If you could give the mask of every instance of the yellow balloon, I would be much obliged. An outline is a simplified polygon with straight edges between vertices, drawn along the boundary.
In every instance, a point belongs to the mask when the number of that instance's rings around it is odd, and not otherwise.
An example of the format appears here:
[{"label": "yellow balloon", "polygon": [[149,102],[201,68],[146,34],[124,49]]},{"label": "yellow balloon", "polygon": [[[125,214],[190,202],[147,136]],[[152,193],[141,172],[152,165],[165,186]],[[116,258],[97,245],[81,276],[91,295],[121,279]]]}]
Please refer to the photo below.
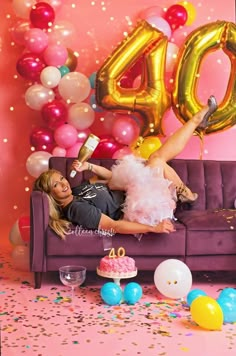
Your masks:
[{"label": "yellow balloon", "polygon": [[141,157],[145,159],[148,159],[151,154],[160,148],[162,144],[159,138],[154,136],[148,136],[150,137],[140,138],[137,141],[131,145],[131,149],[134,154],[139,157]]},{"label": "yellow balloon", "polygon": [[187,1],[183,1],[178,4],[182,6],[186,9],[188,16],[187,20],[185,24],[185,25],[189,26],[190,25],[195,21],[196,15],[196,10],[193,4]]},{"label": "yellow balloon", "polygon": [[200,68],[205,56],[210,52],[222,49],[230,59],[231,67],[230,77],[224,98],[220,104],[218,109],[213,115],[206,130],[198,128],[196,131],[201,137],[204,134],[210,134],[230,128],[236,124],[236,63],[235,59],[236,53],[236,24],[217,20],[216,22],[205,25],[198,28],[191,33],[179,53],[178,62],[175,75],[174,89],[172,95],[174,112],[181,122],[186,122],[191,119],[192,115],[199,111],[202,107],[201,103],[197,100],[196,94]]},{"label": "yellow balloon", "polygon": [[208,296],[200,296],[197,298],[191,303],[190,310],[193,320],[201,327],[205,329],[212,330],[221,330],[223,323],[223,319],[224,319],[222,310],[220,306],[215,299],[212,298]]},{"label": "yellow balloon", "polygon": [[[161,125],[163,115],[170,105],[170,95],[166,89],[164,80],[165,70],[165,63],[168,40],[161,31],[157,30],[145,21],[141,21],[133,31],[115,50],[107,59],[97,73],[96,78],[96,100],[99,106],[112,111],[119,112],[134,112],[139,115],[142,122],[140,133],[142,137],[163,133]],[[139,88],[122,88],[119,84],[122,77],[137,61],[143,55],[144,66],[143,64],[143,72],[141,76],[141,83]]]}]

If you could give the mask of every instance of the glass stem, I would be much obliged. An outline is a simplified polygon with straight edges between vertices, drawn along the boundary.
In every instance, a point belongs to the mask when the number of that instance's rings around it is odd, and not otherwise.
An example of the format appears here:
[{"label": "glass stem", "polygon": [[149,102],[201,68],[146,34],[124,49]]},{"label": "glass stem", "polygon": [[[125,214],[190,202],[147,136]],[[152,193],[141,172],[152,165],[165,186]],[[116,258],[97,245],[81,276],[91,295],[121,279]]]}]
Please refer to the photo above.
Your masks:
[{"label": "glass stem", "polygon": [[71,306],[74,307],[74,288],[76,287],[72,286],[71,289],[72,289],[71,292]]}]

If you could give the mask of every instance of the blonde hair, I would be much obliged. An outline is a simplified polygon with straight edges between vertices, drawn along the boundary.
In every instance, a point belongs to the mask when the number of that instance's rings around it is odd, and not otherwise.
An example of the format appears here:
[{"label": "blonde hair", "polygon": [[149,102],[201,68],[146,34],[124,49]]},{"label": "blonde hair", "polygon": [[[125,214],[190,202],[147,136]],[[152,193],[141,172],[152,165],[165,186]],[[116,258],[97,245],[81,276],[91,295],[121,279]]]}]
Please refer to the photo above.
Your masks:
[{"label": "blonde hair", "polygon": [[34,183],[33,191],[34,190],[35,190],[43,192],[47,194],[49,205],[49,226],[63,239],[65,239],[65,237],[68,233],[71,223],[65,219],[63,217],[62,210],[59,204],[53,197],[51,194],[52,183],[51,179],[53,174],[58,173],[56,174],[60,174],[62,173],[54,169],[50,169],[50,170],[44,172],[38,177]]}]

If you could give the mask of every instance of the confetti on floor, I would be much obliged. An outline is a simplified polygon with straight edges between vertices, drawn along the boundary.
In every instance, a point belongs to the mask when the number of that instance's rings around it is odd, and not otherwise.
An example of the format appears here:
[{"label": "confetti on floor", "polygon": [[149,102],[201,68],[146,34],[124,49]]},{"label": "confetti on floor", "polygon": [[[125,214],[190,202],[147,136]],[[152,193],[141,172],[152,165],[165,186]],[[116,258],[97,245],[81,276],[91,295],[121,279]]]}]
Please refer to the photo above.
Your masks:
[{"label": "confetti on floor", "polygon": [[[224,324],[221,331],[212,331],[201,329],[193,320],[185,300],[168,300],[159,294],[153,282],[153,273],[139,272],[134,281],[142,285],[143,295],[139,302],[134,305],[123,304],[116,306],[109,306],[103,303],[100,296],[101,286],[109,280],[98,277],[95,273],[88,273],[86,283],[76,290],[74,306],[71,306],[70,290],[61,284],[58,273],[51,272],[44,276],[43,284],[41,289],[33,289],[33,273],[20,271],[13,268],[11,261],[10,250],[0,252],[0,315],[1,337],[1,351],[3,356],[16,356],[20,355],[39,356],[58,356],[77,355],[131,356],[135,355],[150,356],[176,356],[180,355],[197,356],[202,355],[207,356],[236,355],[236,324]],[[193,288],[201,288],[211,297],[216,298],[221,290],[227,287],[235,287],[235,274],[226,272],[222,273],[199,273],[193,273]],[[121,281],[123,288],[127,282]]]}]

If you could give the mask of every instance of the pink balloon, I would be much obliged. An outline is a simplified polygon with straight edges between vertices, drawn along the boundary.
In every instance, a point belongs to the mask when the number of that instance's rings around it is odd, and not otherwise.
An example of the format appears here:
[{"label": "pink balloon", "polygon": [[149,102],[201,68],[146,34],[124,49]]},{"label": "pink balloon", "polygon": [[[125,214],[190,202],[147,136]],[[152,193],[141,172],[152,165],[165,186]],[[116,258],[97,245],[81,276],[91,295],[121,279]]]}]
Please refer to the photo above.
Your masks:
[{"label": "pink balloon", "polygon": [[44,0],[44,2],[49,4],[54,10],[59,10],[62,5],[63,0]]},{"label": "pink balloon", "polygon": [[30,19],[33,26],[38,28],[45,29],[49,28],[51,26],[54,21],[55,17],[55,13],[53,8],[47,3],[43,2],[39,2],[33,6],[32,7],[30,13]]},{"label": "pink balloon", "polygon": [[163,15],[163,9],[159,6],[154,6],[150,7],[141,11],[139,14],[139,18],[142,19],[146,20],[148,17],[153,16],[159,16],[159,17]]},{"label": "pink balloon", "polygon": [[58,146],[65,148],[68,148],[74,145],[77,141],[77,131],[74,127],[69,124],[64,124],[57,128],[54,133],[54,138]]},{"label": "pink balloon", "polygon": [[135,121],[135,120],[129,117],[125,116],[119,116],[115,121],[112,128],[112,134],[116,141],[122,144],[127,145],[131,144],[134,140],[138,138],[140,130],[139,127]]},{"label": "pink balloon", "polygon": [[81,142],[76,142],[73,146],[68,149],[67,148],[66,156],[69,157],[77,157],[78,155],[78,153],[83,143]]},{"label": "pink balloon", "polygon": [[49,160],[52,156],[49,152],[41,151],[35,151],[37,152],[33,152],[27,159],[26,163],[26,167],[28,172],[31,176],[36,178],[43,172],[49,169]]},{"label": "pink balloon", "polygon": [[68,52],[66,48],[63,45],[53,44],[47,47],[44,52],[44,59],[47,65],[52,66],[62,66],[66,61],[68,56]]},{"label": "pink balloon", "polygon": [[21,45],[25,45],[25,37],[24,39],[25,34],[30,28],[30,22],[25,20],[18,20],[14,26],[10,28],[10,32],[13,39],[17,44]]},{"label": "pink balloon", "polygon": [[58,146],[57,146],[53,149],[52,154],[54,156],[61,157],[65,157],[66,155],[66,149]]},{"label": "pink balloon", "polygon": [[177,4],[170,6],[167,10],[165,14],[165,18],[166,20],[169,24],[172,30],[174,30],[185,24],[188,18],[188,14],[186,9],[181,5]]},{"label": "pink balloon", "polygon": [[40,29],[38,28],[33,28],[26,31],[26,32],[24,36],[25,41],[25,45],[28,50],[34,53],[40,53],[44,51],[47,48],[48,44],[48,38],[47,34]]},{"label": "pink balloon", "polygon": [[51,31],[49,35],[49,40],[50,44],[54,44],[56,43],[65,45],[68,49],[68,47],[73,46],[76,36],[76,31],[75,27],[71,22],[63,20],[62,20],[55,22],[53,28],[52,26]]},{"label": "pink balloon", "polygon": [[119,149],[123,147],[123,145],[122,145],[115,140],[112,136],[106,135],[104,135],[100,137],[100,141],[92,156],[92,158],[112,158],[113,154]]},{"label": "pink balloon", "polygon": [[47,124],[50,129],[54,130],[60,126],[66,123],[67,119],[68,113],[67,107],[61,101],[57,100],[53,100],[53,101],[46,104],[42,107],[42,111],[41,111],[43,119]]},{"label": "pink balloon", "polygon": [[44,151],[51,152],[54,147],[54,138],[53,131],[47,128],[43,127],[37,127],[33,129],[30,135],[30,142],[31,146],[35,147],[35,150],[38,151]]},{"label": "pink balloon", "polygon": [[139,88],[141,84],[141,78],[142,80],[141,75],[139,75],[134,79],[133,84],[133,88]]},{"label": "pink balloon", "polygon": [[24,78],[28,80],[37,81],[39,81],[41,71],[45,68],[46,65],[40,56],[36,54],[32,53],[24,53],[18,60],[16,66],[16,68],[19,74]]},{"label": "pink balloon", "polygon": [[91,132],[91,130],[87,129],[83,130],[78,131],[77,138],[78,136],[78,142],[84,142],[85,140]]},{"label": "pink balloon", "polygon": [[112,158],[115,159],[121,159],[127,155],[128,155],[132,154],[132,150],[130,149],[131,148],[126,146],[118,150],[113,154]]}]

